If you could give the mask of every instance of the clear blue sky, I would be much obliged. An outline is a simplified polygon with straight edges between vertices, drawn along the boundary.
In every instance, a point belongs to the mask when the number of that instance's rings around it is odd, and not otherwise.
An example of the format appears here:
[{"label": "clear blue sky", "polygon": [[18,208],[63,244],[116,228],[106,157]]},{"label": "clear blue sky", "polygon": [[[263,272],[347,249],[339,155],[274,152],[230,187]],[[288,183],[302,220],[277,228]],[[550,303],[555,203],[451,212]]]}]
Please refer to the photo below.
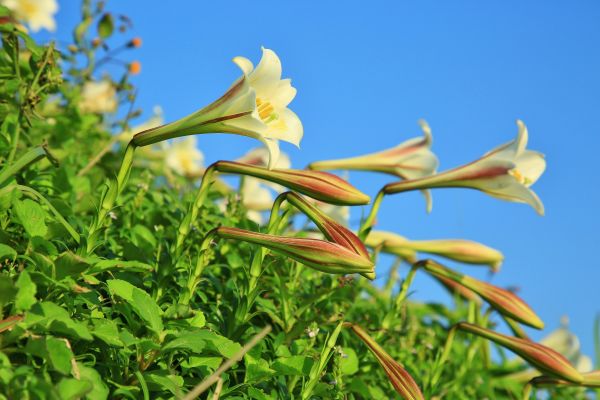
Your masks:
[{"label": "clear blue sky", "polygon": [[[444,169],[467,162],[516,136],[515,118],[523,119],[530,129],[530,148],[546,153],[548,169],[534,188],[545,203],[547,215],[541,218],[527,205],[500,202],[474,190],[435,190],[433,214],[426,215],[422,199],[417,193],[388,197],[383,203],[378,228],[395,231],[414,239],[458,237],[477,240],[502,250],[507,258],[501,273],[491,279],[495,284],[520,286],[522,297],[542,316],[548,332],[558,326],[561,315],[569,315],[572,329],[581,337],[585,353],[593,353],[592,329],[594,316],[600,311],[600,261],[594,252],[599,242],[600,186],[596,170],[600,137],[600,3],[596,1],[509,1],[483,2],[333,1],[253,1],[204,2],[188,0],[168,3],[133,0],[108,4],[112,12],[128,14],[136,24],[132,33],[143,38],[143,47],[131,55],[142,62],[142,73],[134,80],[139,86],[139,105],[149,114],[154,105],[162,105],[168,121],[188,114],[221,94],[240,73],[230,59],[242,54],[258,62],[261,45],[274,49],[282,59],[285,77],[291,77],[299,92],[291,107],[301,117],[306,131],[301,150],[284,145],[297,168],[315,160],[350,156],[383,149],[420,134],[416,120],[426,118],[434,133],[434,148]],[[199,141],[208,161],[237,158],[256,143],[248,139],[224,135],[205,135]],[[61,1],[56,34],[51,36],[67,41],[78,14],[77,1]],[[426,275],[416,276],[414,299],[446,301],[447,295]],[[391,177],[353,173],[350,178],[355,185],[373,195]],[[458,266],[461,271],[487,278],[487,274],[476,267]],[[360,208],[353,212],[354,221],[360,217]]]}]

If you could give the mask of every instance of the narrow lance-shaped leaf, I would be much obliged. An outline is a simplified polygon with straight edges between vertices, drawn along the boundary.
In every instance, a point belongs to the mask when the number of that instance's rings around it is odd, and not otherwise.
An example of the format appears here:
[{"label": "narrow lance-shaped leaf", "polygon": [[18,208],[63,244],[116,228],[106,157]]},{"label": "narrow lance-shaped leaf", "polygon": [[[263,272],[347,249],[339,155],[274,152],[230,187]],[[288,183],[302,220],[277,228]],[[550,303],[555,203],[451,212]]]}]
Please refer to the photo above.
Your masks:
[{"label": "narrow lance-shaped leaf", "polygon": [[444,277],[452,280],[466,287],[479,295],[495,309],[499,312],[517,321],[538,329],[543,329],[544,323],[537,315],[523,300],[513,293],[509,291],[476,279],[466,275],[461,274],[434,261],[430,260],[423,260],[417,264],[434,277]]},{"label": "narrow lance-shaped leaf", "polygon": [[375,356],[389,378],[390,382],[398,393],[406,400],[420,400],[424,399],[423,395],[418,385],[409,373],[397,362],[371,337],[358,325],[352,324],[350,326],[353,332],[367,345],[369,349]]},{"label": "narrow lance-shaped leaf", "polygon": [[546,346],[539,344],[527,339],[523,339],[501,334],[479,326],[465,322],[461,322],[456,325],[458,329],[483,337],[509,349],[520,356],[543,373],[569,381],[579,383],[583,382],[584,378],[566,358],[559,353]]}]

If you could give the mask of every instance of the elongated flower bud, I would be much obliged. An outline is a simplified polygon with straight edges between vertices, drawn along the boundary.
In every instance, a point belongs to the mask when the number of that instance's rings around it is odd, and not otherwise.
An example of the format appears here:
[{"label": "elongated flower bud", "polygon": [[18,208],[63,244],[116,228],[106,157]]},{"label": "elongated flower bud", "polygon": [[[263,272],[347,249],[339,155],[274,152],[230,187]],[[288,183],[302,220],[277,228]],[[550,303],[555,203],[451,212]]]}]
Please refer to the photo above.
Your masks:
[{"label": "elongated flower bud", "polygon": [[402,398],[408,400],[423,400],[424,398],[420,388],[410,374],[397,362],[371,337],[359,326],[352,324],[350,326],[353,332],[367,345],[369,349],[375,356],[389,378],[392,385]]},{"label": "elongated flower bud", "polygon": [[481,304],[481,299],[476,293],[464,286],[448,278],[441,276],[436,276],[436,278],[449,292],[453,294],[457,294],[461,297],[466,300],[471,301],[477,304]]},{"label": "elongated flower bud", "polygon": [[374,274],[374,265],[370,259],[360,255],[339,244],[322,240],[302,238],[284,237],[248,231],[242,229],[226,227],[220,227],[215,230],[216,235],[222,238],[239,240],[265,247],[275,252],[293,259],[319,271],[335,274],[348,274],[352,273],[369,274]]},{"label": "elongated flower bud", "polygon": [[410,139],[390,149],[370,154],[349,158],[314,162],[309,165],[310,170],[357,170],[379,172],[385,173],[397,176],[404,179],[413,179],[434,174],[439,162],[436,157],[430,150],[432,140],[431,131],[429,127],[424,120],[419,121],[424,133],[424,137]]},{"label": "elongated flower bud", "polygon": [[409,240],[404,237],[391,232],[379,231],[371,231],[366,240],[366,244],[370,247],[380,247],[381,251],[397,255],[409,259],[412,254],[413,259],[418,252],[433,254],[464,263],[480,265],[489,265],[494,272],[497,272],[503,260],[503,256],[501,252],[477,242],[460,239],[417,240]]},{"label": "elongated flower bud", "polygon": [[444,277],[452,280],[466,287],[479,295],[495,309],[499,312],[515,320],[538,329],[543,329],[544,323],[526,303],[513,293],[509,291],[465,275],[459,273],[431,260],[419,261],[419,266],[423,268],[428,272],[435,277]]},{"label": "elongated flower bud", "polygon": [[465,322],[461,322],[456,325],[458,329],[483,337],[509,349],[520,356],[543,373],[569,381],[579,383],[583,382],[584,378],[570,363],[565,357],[550,348],[526,339],[517,338],[501,334],[479,326]]},{"label": "elongated flower bud", "polygon": [[536,377],[531,380],[531,384],[538,387],[570,386],[576,386],[592,388],[600,388],[600,370],[598,371],[594,371],[587,373],[582,373],[583,381],[580,383],[571,382],[566,380],[554,377],[548,376],[542,376]]},{"label": "elongated flower bud", "polygon": [[293,192],[286,192],[285,196],[288,202],[292,204],[299,209],[313,221],[328,240],[343,246],[364,257],[369,258],[368,252],[365,246],[354,233],[323,212],[317,207],[298,194]]},{"label": "elongated flower bud", "polygon": [[543,154],[534,151],[526,150],[528,135],[527,129],[522,121],[518,120],[517,124],[519,129],[518,138],[487,153],[480,159],[456,168],[427,177],[397,182],[385,186],[383,190],[384,194],[392,194],[415,190],[422,190],[436,188],[469,188],[479,190],[499,199],[516,202],[522,202],[530,205],[541,215],[545,214],[542,202],[529,187],[538,180],[544,171],[546,166]]},{"label": "elongated flower bud", "polygon": [[218,161],[212,165],[219,172],[239,174],[247,175],[266,180],[270,182],[276,183],[315,199],[332,204],[343,205],[359,205],[368,204],[370,200],[369,196],[361,192],[346,181],[339,177],[325,172],[288,169],[276,169],[270,170],[266,168],[234,162],[226,161]]}]

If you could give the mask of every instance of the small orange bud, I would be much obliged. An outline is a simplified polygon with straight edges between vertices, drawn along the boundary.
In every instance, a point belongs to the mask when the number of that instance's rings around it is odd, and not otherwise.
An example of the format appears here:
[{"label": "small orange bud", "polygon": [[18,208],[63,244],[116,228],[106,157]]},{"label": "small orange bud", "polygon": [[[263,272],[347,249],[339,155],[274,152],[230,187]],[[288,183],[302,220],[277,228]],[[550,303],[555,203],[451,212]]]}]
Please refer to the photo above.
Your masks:
[{"label": "small orange bud", "polygon": [[102,42],[102,40],[101,39],[97,37],[98,38],[94,38],[91,43],[94,48],[98,47]]},{"label": "small orange bud", "polygon": [[128,42],[127,47],[129,47],[140,48],[142,44],[142,39],[139,37],[135,37]]},{"label": "small orange bud", "polygon": [[128,67],[128,72],[132,75],[136,75],[140,73],[141,71],[141,63],[138,61],[134,61],[130,63]]}]

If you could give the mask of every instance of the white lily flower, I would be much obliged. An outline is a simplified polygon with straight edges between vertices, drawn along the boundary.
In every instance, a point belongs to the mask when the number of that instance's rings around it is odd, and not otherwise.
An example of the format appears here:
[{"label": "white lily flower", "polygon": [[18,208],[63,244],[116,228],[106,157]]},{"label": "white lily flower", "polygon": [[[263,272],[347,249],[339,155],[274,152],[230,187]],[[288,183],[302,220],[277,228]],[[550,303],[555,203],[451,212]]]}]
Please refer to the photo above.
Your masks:
[{"label": "white lily flower", "polygon": [[116,111],[118,105],[115,86],[109,80],[104,80],[100,81],[88,81],[84,83],[81,93],[81,97],[79,103],[79,107],[83,112],[96,113],[107,113]]},{"label": "white lily flower", "polygon": [[13,11],[17,19],[21,20],[27,23],[33,32],[36,32],[43,28],[53,32],[56,28],[56,24],[54,16],[58,10],[58,5],[56,0],[2,0],[0,3]]},{"label": "white lily flower", "polygon": [[410,139],[392,148],[378,152],[355,157],[333,160],[314,162],[309,165],[309,168],[315,170],[332,170],[336,169],[345,170],[358,170],[380,172],[397,176],[404,179],[415,179],[434,174],[438,166],[438,160],[434,153],[430,150],[432,142],[432,138],[431,129],[425,120],[419,121],[424,136]]},{"label": "white lily flower", "polygon": [[154,128],[163,124],[164,122],[163,111],[160,106],[154,106],[152,116],[145,121],[124,131],[119,135],[119,139],[123,141],[129,141],[136,134],[143,131]]},{"label": "white lily flower", "polygon": [[509,201],[526,203],[532,206],[540,215],[544,215],[544,208],[540,198],[529,188],[544,172],[546,165],[543,154],[526,149],[528,138],[528,131],[523,121],[517,120],[519,131],[516,139],[489,152],[479,159],[463,166],[428,177],[398,182],[386,185],[383,190],[387,194],[399,193],[412,190],[451,187],[460,187],[476,189],[500,199]]},{"label": "white lily flower", "polygon": [[244,74],[222,97],[204,108],[175,122],[139,133],[133,139],[133,145],[144,146],[175,137],[206,133],[232,133],[252,137],[263,142],[269,150],[269,168],[274,168],[279,157],[279,139],[298,145],[303,135],[303,127],[298,117],[287,106],[295,96],[297,90],[292,87],[289,79],[281,79],[281,62],[275,53],[271,50],[263,48],[263,55],[256,69],[248,59],[241,57],[234,58],[234,62],[241,68]]},{"label": "white lily flower", "polygon": [[203,164],[204,162],[204,154],[197,148],[196,139],[193,135],[179,140],[175,140],[166,147],[165,152],[165,161],[167,166],[178,174],[187,177],[192,177],[199,176],[204,170]]}]

